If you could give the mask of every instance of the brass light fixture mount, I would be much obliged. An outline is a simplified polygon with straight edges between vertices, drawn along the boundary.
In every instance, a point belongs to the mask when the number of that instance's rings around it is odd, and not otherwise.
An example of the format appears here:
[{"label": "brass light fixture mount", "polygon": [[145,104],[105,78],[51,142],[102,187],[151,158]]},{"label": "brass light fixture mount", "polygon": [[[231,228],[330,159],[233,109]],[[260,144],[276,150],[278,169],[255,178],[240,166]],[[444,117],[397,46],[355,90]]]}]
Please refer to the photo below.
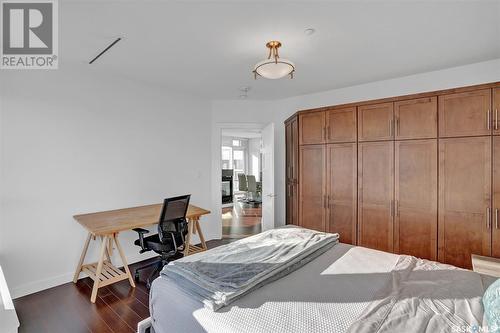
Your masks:
[{"label": "brass light fixture mount", "polygon": [[268,59],[274,58],[276,64],[277,62],[279,57],[278,48],[280,48],[282,46],[281,42],[277,41],[268,41],[270,42],[266,43],[266,47],[269,48],[269,52]]}]

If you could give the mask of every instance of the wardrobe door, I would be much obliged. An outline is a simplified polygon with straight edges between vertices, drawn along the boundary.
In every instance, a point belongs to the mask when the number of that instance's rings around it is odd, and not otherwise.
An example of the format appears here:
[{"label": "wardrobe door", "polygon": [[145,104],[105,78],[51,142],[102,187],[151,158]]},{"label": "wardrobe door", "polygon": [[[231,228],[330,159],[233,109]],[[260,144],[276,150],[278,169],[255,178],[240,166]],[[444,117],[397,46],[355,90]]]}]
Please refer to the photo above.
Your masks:
[{"label": "wardrobe door", "polygon": [[440,140],[439,147],[439,208],[438,255],[439,261],[465,268],[471,268],[471,254],[490,256],[491,244],[491,145],[492,136],[484,137],[445,139]]},{"label": "wardrobe door", "polygon": [[439,96],[439,137],[472,136],[487,135],[491,134],[492,122],[491,101],[491,89],[485,89],[473,91]]},{"label": "wardrobe door", "polygon": [[327,231],[333,233],[339,233],[341,242],[356,245],[357,195],[357,151],[355,143],[347,143],[345,144],[332,144],[327,146],[327,175],[328,183],[327,187],[328,199],[328,216]]},{"label": "wardrobe door", "polygon": [[393,252],[393,216],[394,174],[393,170],[394,162],[394,142],[380,142],[360,143],[358,150],[358,224],[359,232],[358,244],[367,247],[389,252]]},{"label": "wardrobe door", "polygon": [[299,176],[300,180],[299,191],[299,225],[306,228],[322,231],[326,230],[326,164],[326,145],[308,145],[300,147],[300,155]]},{"label": "wardrobe door", "polygon": [[312,112],[299,115],[300,137],[299,142],[301,145],[306,144],[318,144],[325,143],[326,131],[326,116],[324,111],[320,111],[316,112]]},{"label": "wardrobe door", "polygon": [[359,141],[366,141],[389,140],[393,139],[394,135],[393,103],[382,103],[380,104],[366,105],[358,107],[358,137]]},{"label": "wardrobe door", "polygon": [[394,252],[409,255],[431,260],[437,260],[437,169],[437,139],[419,140],[396,141],[395,146],[395,209]]},{"label": "wardrobe door", "polygon": [[493,94],[493,103],[492,112],[494,121],[493,124],[493,134],[496,135],[500,135],[500,86],[499,88],[495,88],[492,90]]},{"label": "wardrobe door", "polygon": [[492,256],[500,258],[500,137],[494,135],[493,140],[493,190],[492,188],[493,196],[493,207],[494,209],[492,225]]},{"label": "wardrobe door", "polygon": [[326,112],[326,124],[327,142],[331,143],[344,142],[356,142],[356,107],[349,107],[351,108],[336,109],[330,110]]},{"label": "wardrobe door", "polygon": [[396,139],[410,139],[433,138],[437,138],[437,97],[429,97],[402,101],[394,103],[396,127],[395,134]]}]

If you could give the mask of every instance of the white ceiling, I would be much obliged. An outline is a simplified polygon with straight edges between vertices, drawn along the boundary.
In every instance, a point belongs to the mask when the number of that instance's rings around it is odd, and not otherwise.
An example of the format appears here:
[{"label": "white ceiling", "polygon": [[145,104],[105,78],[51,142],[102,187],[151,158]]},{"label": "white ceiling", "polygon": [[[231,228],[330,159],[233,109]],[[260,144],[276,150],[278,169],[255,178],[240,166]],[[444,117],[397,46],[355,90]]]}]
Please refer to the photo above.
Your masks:
[{"label": "white ceiling", "polygon": [[[125,38],[93,65],[100,71],[112,73],[163,86],[167,89],[198,95],[212,99],[236,99],[240,94],[240,86],[251,86],[248,99],[274,99],[310,93],[500,58],[500,1],[324,1],[320,2],[304,1],[192,1],[77,1],[60,1],[60,68],[71,63],[83,66],[117,36]],[[296,78],[276,80],[253,79],[251,71],[255,63],[268,55],[264,44],[271,39],[282,40],[281,56],[294,61],[297,67]],[[311,36],[306,36],[303,31],[312,26],[317,32]]]}]

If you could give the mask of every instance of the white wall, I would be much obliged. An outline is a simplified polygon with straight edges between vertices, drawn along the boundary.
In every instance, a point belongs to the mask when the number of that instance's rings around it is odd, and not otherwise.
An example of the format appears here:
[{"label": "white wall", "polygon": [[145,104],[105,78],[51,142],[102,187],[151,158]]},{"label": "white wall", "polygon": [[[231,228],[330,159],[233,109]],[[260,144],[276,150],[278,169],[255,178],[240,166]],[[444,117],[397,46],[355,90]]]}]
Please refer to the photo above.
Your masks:
[{"label": "white wall", "polygon": [[[131,82],[121,78],[104,77],[89,70],[70,70],[65,68],[54,71],[2,71],[0,87],[0,130],[2,169],[1,205],[0,262],[15,297],[70,281],[86,235],[84,230],[71,217],[75,214],[160,202],[164,197],[191,192],[193,204],[210,208],[210,171],[211,167],[210,126],[210,103],[190,96],[169,94],[159,88]],[[132,243],[137,235],[130,231],[119,235],[130,263],[145,258]],[[214,225],[214,216],[201,218],[207,240],[220,234],[219,224]],[[96,260],[96,244],[87,257]]]},{"label": "white wall", "polygon": [[[254,101],[250,100],[218,101],[212,101],[212,129],[217,128],[219,123],[235,123],[239,122],[264,123],[275,122],[275,192],[277,196],[275,204],[275,225],[279,226],[285,223],[285,137],[283,121],[294,113],[299,110],[324,106],[328,106],[360,101],[444,89],[500,81],[500,59],[496,60],[415,75],[394,79],[381,81],[318,93],[300,96],[274,101]],[[218,134],[213,132],[213,138]],[[280,85],[278,80],[275,85]],[[257,86],[259,81],[254,82]]]}]

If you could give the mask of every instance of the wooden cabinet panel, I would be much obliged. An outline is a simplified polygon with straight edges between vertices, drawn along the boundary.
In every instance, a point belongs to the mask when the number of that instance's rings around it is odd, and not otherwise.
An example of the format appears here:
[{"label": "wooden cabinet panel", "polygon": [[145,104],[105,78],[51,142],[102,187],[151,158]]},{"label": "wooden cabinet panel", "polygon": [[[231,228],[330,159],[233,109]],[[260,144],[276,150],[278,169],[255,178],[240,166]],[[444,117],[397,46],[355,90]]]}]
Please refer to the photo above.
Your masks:
[{"label": "wooden cabinet panel", "polygon": [[393,103],[382,103],[380,104],[366,105],[358,107],[358,141],[365,141],[388,140],[393,139],[394,135],[393,131],[394,125]]},{"label": "wooden cabinet panel", "polygon": [[322,231],[326,231],[326,211],[325,207],[326,187],[326,149],[325,145],[307,145],[300,147],[299,177],[300,181],[299,188],[299,225],[306,228]]},{"label": "wooden cabinet panel", "polygon": [[298,192],[297,190],[298,184],[298,122],[297,117],[287,122],[285,126],[286,140],[286,223],[291,224],[298,225]]},{"label": "wooden cabinet panel", "polygon": [[500,88],[495,88],[492,90],[493,94],[493,105],[492,109],[493,121],[493,134],[496,135],[500,135]]},{"label": "wooden cabinet panel", "polygon": [[492,189],[493,197],[493,208],[492,233],[492,256],[500,258],[500,137],[494,135],[493,140],[493,185]]},{"label": "wooden cabinet panel", "polygon": [[440,140],[439,147],[439,212],[438,253],[439,261],[466,268],[471,268],[471,254],[490,255],[491,245],[491,231],[488,225],[491,213],[491,137],[482,137],[447,139]]},{"label": "wooden cabinet panel", "polygon": [[393,252],[393,223],[394,167],[394,142],[373,142],[369,143],[359,143],[358,152],[358,244],[364,246],[388,252]]},{"label": "wooden cabinet panel", "polygon": [[417,140],[399,141],[395,143],[395,205],[394,252],[410,255],[431,260],[437,260],[437,139]]},{"label": "wooden cabinet panel", "polygon": [[396,139],[410,139],[433,138],[437,138],[437,97],[431,97],[427,98],[422,98],[397,102],[394,103],[394,107],[396,126],[395,135]]},{"label": "wooden cabinet panel", "polygon": [[299,122],[300,130],[299,141],[300,145],[307,144],[318,144],[325,143],[326,121],[326,115],[324,111],[314,112],[299,115]]},{"label": "wooden cabinet panel", "polygon": [[491,112],[491,89],[480,90],[439,96],[439,137],[445,137],[472,136],[487,135],[491,134],[492,115]]},{"label": "wooden cabinet panel", "polygon": [[327,175],[328,183],[327,187],[328,201],[328,216],[327,231],[333,233],[340,233],[340,242],[351,244],[356,244],[357,199],[357,150],[355,142],[345,144],[332,144],[327,146]]},{"label": "wooden cabinet panel", "polygon": [[342,142],[356,142],[356,137],[357,133],[356,128],[356,107],[349,107],[351,108],[338,109],[330,110],[326,112],[326,124],[327,142],[331,143]]}]

